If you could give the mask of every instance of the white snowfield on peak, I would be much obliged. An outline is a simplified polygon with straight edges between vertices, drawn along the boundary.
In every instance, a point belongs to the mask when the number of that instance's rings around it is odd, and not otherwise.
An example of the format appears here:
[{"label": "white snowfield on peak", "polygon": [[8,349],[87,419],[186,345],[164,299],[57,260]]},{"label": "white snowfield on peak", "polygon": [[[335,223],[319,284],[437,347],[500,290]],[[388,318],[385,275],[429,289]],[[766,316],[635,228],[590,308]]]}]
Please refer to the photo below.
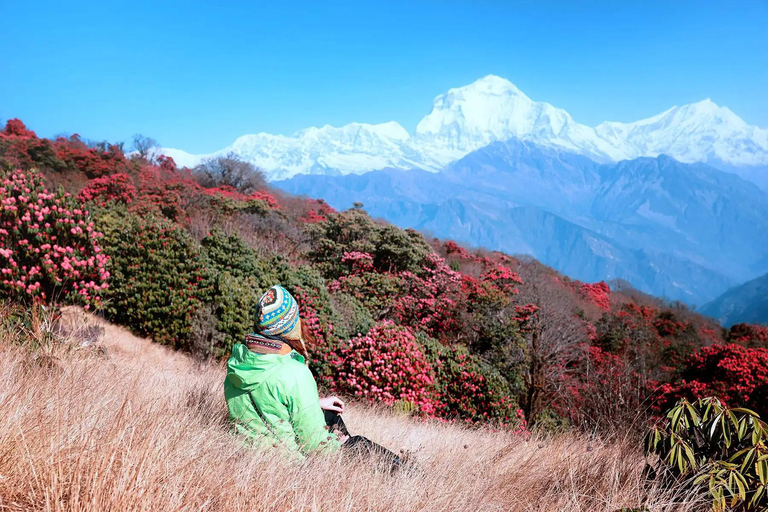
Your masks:
[{"label": "white snowfield on peak", "polygon": [[564,110],[543,102],[533,101],[508,80],[489,74],[467,86],[451,89],[434,99],[432,111],[420,121],[412,134],[395,121],[379,124],[351,123],[342,127],[325,126],[308,128],[289,136],[261,133],[241,136],[232,145],[207,155],[191,154],[179,149],[163,148],[158,151],[172,157],[179,166],[193,167],[206,158],[233,153],[265,171],[269,180],[287,179],[298,174],[358,174],[387,168],[438,171],[462,157],[495,141],[517,138],[543,146],[583,155],[599,162],[609,162],[664,154],[686,163],[701,162],[718,163],[730,166],[768,166],[768,130],[749,125],[726,107],[720,107],[709,99],[700,102],[672,108],[655,116],[631,123],[605,122],[594,128],[577,122]]}]

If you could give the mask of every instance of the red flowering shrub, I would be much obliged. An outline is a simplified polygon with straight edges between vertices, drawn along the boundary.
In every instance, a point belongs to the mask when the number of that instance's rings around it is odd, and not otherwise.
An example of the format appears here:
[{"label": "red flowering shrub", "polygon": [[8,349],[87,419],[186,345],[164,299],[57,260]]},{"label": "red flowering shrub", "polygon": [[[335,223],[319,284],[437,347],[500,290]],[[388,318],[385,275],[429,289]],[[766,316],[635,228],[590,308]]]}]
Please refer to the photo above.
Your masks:
[{"label": "red flowering shrub", "polygon": [[514,320],[520,324],[521,331],[529,332],[531,328],[530,323],[540,308],[532,303],[514,305],[515,315]]},{"label": "red flowering shrub", "polygon": [[704,345],[706,340],[692,324],[686,321],[681,321],[673,310],[658,310],[652,307],[629,303],[623,305],[621,309],[606,315],[596,324],[597,330],[596,344],[606,351],[621,355],[626,361],[631,362],[633,369],[653,380],[666,380],[683,365],[684,360],[695,350]]},{"label": "red flowering shrub", "polygon": [[325,221],[326,217],[320,214],[315,210],[309,210],[304,216],[300,218],[301,221],[308,224],[314,224]]},{"label": "red flowering shrub", "polygon": [[354,252],[344,252],[341,261],[350,265],[350,273],[353,274],[366,272],[370,272],[374,270],[373,257],[368,253],[352,251]]},{"label": "red flowering shrub", "polygon": [[245,195],[227,186],[221,186],[213,188],[205,188],[198,184],[186,170],[177,170],[171,158],[160,157],[160,166],[144,165],[139,175],[139,190],[137,196],[138,200],[131,209],[138,212],[157,212],[172,220],[181,220],[188,208],[203,208],[224,216],[240,213],[253,213],[265,215],[272,210],[278,210],[280,206],[275,197],[266,191],[258,191]]},{"label": "red flowering shrub", "polygon": [[22,121],[16,118],[7,121],[5,129],[5,134],[10,136],[25,137],[36,137],[35,131],[28,130]]},{"label": "red flowering shrub", "polygon": [[157,162],[161,169],[167,172],[175,172],[177,168],[176,164],[173,158],[165,155],[161,155],[157,157]]},{"label": "red flowering shrub", "polygon": [[601,282],[591,284],[587,283],[581,283],[575,282],[578,286],[578,290],[581,296],[600,308],[605,311],[610,311],[610,287],[605,282],[601,281]]},{"label": "red flowering shrub", "polygon": [[101,252],[98,241],[103,235],[94,229],[88,215],[69,194],[47,192],[43,184],[42,176],[34,171],[28,172],[18,171],[0,171],[0,262],[1,270],[0,291],[3,295],[26,301],[36,298],[45,301],[63,301],[85,304],[86,308],[100,303],[102,293],[107,287],[108,271],[104,268],[108,257]]},{"label": "red flowering shrub", "polygon": [[523,284],[523,282],[517,273],[513,271],[509,268],[504,266],[493,266],[481,275],[481,279],[491,283],[495,286],[503,291],[514,294],[519,291],[514,287],[517,285]]},{"label": "red flowering shrub", "polygon": [[67,170],[80,172],[91,179],[115,173],[124,173],[129,171],[129,165],[120,146],[111,144],[100,144],[95,147],[90,147],[81,140],[80,136],[76,134],[68,138],[61,137],[56,139],[53,144],[56,155],[66,166]]},{"label": "red flowering shrub", "polygon": [[662,410],[680,398],[696,399],[708,396],[717,396],[730,407],[746,407],[754,410],[763,416],[768,414],[768,348],[748,348],[732,343],[705,347],[694,353],[686,360],[685,368],[676,382],[661,386],[660,391],[662,398],[659,406]]},{"label": "red flowering shrub", "polygon": [[[144,166],[139,174],[139,183],[138,200],[131,210],[142,214],[156,212],[171,220],[178,220],[181,216],[191,194],[187,193],[187,183],[175,176],[174,172],[165,173],[162,168],[151,166]],[[168,179],[172,175],[177,179]],[[192,186],[198,186],[192,182]]]},{"label": "red flowering shrub", "polygon": [[459,295],[462,283],[461,274],[451,269],[439,255],[432,253],[426,257],[420,275],[405,270],[398,275],[406,286],[405,294],[396,298],[392,304],[392,315],[398,322],[424,332],[434,338],[442,338],[460,329],[458,323]]},{"label": "red flowering shrub", "polygon": [[340,347],[337,358],[331,362],[335,371],[328,380],[331,389],[370,401],[392,404],[398,401],[410,402],[418,406],[423,413],[432,415],[434,406],[431,397],[431,389],[434,381],[431,367],[410,330],[387,321],[376,324],[366,335],[354,337]]},{"label": "red flowering shrub", "polygon": [[311,332],[317,343],[323,343],[332,336],[334,324],[330,322],[323,324],[320,319],[317,312],[318,307],[312,294],[305,290],[300,286],[293,286],[293,294],[300,307],[302,321],[306,324],[309,331]]},{"label": "red flowering shrub", "polygon": [[50,140],[37,138],[35,132],[27,129],[23,122],[17,119],[7,121],[5,129],[0,132],[0,156],[12,167],[27,170],[37,167],[52,169],[60,169],[65,167],[65,163],[58,158]]},{"label": "red flowering shrub", "polygon": [[730,341],[747,347],[757,347],[768,348],[768,326],[763,326],[740,323],[732,326],[729,332],[728,337]]},{"label": "red flowering shrub", "polygon": [[522,430],[527,428],[523,413],[517,406],[506,381],[494,371],[482,365],[476,357],[468,353],[466,349],[455,347],[446,347],[431,339],[422,340],[427,356],[435,374],[434,415],[446,419],[458,419],[467,423],[476,423],[491,422],[499,425],[512,426]]},{"label": "red flowering shrub", "polygon": [[466,249],[455,242],[450,240],[443,244],[443,249],[447,255],[453,255],[461,259],[470,259],[470,255]]},{"label": "red flowering shrub", "polygon": [[107,202],[115,202],[125,204],[130,204],[136,196],[136,189],[131,182],[130,177],[126,174],[120,173],[90,180],[87,186],[81,190],[77,198],[83,202],[91,202],[99,206],[105,206]]},{"label": "red flowering shrub", "polygon": [[333,213],[337,213],[335,209],[334,209],[323,200],[319,199],[317,200],[310,200],[310,208],[299,220],[308,224],[315,224],[327,220],[328,216]]}]

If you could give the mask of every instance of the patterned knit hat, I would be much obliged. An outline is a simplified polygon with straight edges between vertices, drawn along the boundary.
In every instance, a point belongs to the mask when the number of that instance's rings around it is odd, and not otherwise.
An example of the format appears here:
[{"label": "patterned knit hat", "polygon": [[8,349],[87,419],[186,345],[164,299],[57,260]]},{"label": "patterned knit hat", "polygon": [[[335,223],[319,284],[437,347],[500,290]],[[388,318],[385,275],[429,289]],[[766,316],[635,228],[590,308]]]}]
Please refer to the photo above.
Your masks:
[{"label": "patterned knit hat", "polygon": [[293,340],[301,340],[301,325],[299,321],[299,309],[296,300],[286,289],[279,285],[274,285],[260,298],[256,311],[255,320],[256,330],[264,335],[278,337]]}]

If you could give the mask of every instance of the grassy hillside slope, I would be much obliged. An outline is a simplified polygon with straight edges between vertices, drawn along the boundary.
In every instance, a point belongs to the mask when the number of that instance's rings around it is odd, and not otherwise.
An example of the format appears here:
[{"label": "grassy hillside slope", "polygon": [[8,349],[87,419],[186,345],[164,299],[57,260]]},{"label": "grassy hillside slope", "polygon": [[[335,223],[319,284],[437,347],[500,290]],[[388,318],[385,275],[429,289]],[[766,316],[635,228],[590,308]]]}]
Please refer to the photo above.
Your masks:
[{"label": "grassy hillside slope", "polygon": [[[386,410],[353,405],[345,416],[350,428],[390,447],[411,451],[416,469],[391,476],[373,467],[333,456],[301,463],[276,458],[273,454],[246,449],[227,431],[221,389],[224,371],[220,364],[205,364],[152,343],[73,307],[64,312],[66,340],[50,334],[52,326],[45,317],[25,332],[5,327],[0,342],[0,510],[169,510],[363,510],[380,511],[432,510],[611,511],[645,502],[652,510],[694,510],[693,504],[671,492],[645,486],[642,476],[643,458],[638,446],[622,442],[608,444],[573,433],[544,438],[407,418]],[[48,340],[41,348],[31,348],[42,340]]]}]

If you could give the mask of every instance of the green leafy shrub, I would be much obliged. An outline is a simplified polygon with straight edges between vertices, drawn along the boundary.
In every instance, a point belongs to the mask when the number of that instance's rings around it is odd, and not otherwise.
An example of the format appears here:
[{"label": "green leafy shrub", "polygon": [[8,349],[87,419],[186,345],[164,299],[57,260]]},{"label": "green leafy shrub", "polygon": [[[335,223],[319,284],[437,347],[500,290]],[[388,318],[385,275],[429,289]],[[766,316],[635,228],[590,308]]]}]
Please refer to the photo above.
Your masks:
[{"label": "green leafy shrub", "polygon": [[201,243],[208,269],[208,284],[204,301],[211,306],[217,320],[216,326],[218,345],[212,348],[214,354],[220,356],[226,355],[233,344],[240,341],[244,335],[253,329],[255,307],[262,293],[275,284],[281,284],[293,294],[300,306],[301,317],[315,337],[318,345],[310,348],[314,365],[322,366],[321,372],[325,372],[326,360],[324,354],[335,339],[349,336],[349,332],[335,310],[324,279],[318,271],[307,265],[291,265],[281,257],[262,258],[237,235],[227,235],[215,228]]},{"label": "green leafy shrub", "polygon": [[727,408],[716,398],[708,397],[691,403],[684,399],[671,408],[662,422],[649,431],[646,442],[647,453],[658,455],[658,469],[662,475],[672,475],[676,481],[686,481],[711,497],[713,511],[733,510],[744,511],[766,510],[768,503],[768,425],[752,410],[741,408]]},{"label": "green leafy shrub", "polygon": [[210,234],[201,240],[201,246],[209,268],[216,273],[227,272],[237,278],[260,275],[264,270],[255,252],[238,235],[228,235],[216,227]]},{"label": "green leafy shrub", "polygon": [[123,208],[113,208],[100,211],[97,217],[97,225],[104,234],[104,249],[110,257],[111,285],[106,294],[106,313],[113,321],[125,325],[138,334],[152,337],[155,341],[178,348],[189,348],[193,317],[201,302],[200,296],[204,295],[205,265],[196,245],[188,233],[170,221],[152,216],[144,217],[129,213]]},{"label": "green leafy shrub", "polygon": [[343,292],[331,293],[331,308],[336,311],[340,319],[340,323],[337,326],[337,333],[340,333],[340,337],[349,337],[368,332],[374,323],[374,319],[368,310],[358,299],[351,295]]},{"label": "green leafy shrub", "polygon": [[215,229],[201,241],[202,251],[207,267],[207,282],[205,288],[206,294],[203,299],[214,316],[207,321],[213,323],[206,351],[218,357],[227,357],[233,344],[242,340],[244,335],[253,330],[255,307],[262,293],[271,285],[279,282],[279,273],[273,264],[262,259],[238,235],[227,235],[219,229]]},{"label": "green leafy shrub", "polygon": [[370,313],[376,319],[383,318],[391,312],[394,301],[405,293],[407,289],[407,283],[400,277],[389,273],[363,272],[362,273],[342,276],[338,279],[333,281],[329,285],[332,291],[339,291],[349,294],[359,301]]},{"label": "green leafy shrub", "polygon": [[423,260],[431,251],[422,236],[413,230],[402,230],[394,226],[375,222],[364,210],[355,209],[339,214],[329,214],[325,221],[307,226],[313,245],[312,258],[326,277],[340,277],[346,268],[342,263],[343,254],[357,252],[371,254],[375,270],[382,272],[419,271]]}]

